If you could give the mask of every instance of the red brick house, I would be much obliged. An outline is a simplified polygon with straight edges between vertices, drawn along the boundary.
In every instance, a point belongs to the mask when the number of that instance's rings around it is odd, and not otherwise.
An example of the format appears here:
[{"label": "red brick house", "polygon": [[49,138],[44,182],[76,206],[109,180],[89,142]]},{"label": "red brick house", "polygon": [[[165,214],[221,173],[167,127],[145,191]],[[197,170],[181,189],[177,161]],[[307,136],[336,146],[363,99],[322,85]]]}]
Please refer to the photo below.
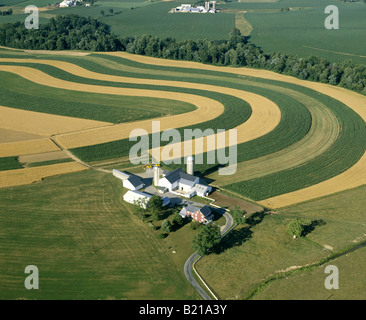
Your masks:
[{"label": "red brick house", "polygon": [[179,214],[184,218],[189,217],[190,217],[194,220],[204,224],[208,224],[208,223],[213,221],[214,215],[213,215],[210,207],[206,206],[200,208],[190,205],[186,206],[188,207],[183,207]]}]

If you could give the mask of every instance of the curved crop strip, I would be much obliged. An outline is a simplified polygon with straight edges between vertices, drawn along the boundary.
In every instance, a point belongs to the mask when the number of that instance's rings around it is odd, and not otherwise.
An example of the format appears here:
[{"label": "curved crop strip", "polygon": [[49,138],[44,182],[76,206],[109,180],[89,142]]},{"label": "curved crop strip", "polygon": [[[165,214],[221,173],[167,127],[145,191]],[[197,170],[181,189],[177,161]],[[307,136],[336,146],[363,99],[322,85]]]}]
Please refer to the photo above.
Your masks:
[{"label": "curved crop strip", "polygon": [[[20,60],[15,60],[18,61]],[[240,142],[240,141],[239,140],[239,142]],[[273,144],[273,143],[272,142],[272,144]],[[282,145],[282,147],[283,147],[283,146]]]},{"label": "curved crop strip", "polygon": [[[338,137],[339,131],[339,125],[336,116],[322,103],[303,94],[297,93],[297,99],[307,106],[311,114],[312,122],[309,132],[300,140],[288,147],[279,151],[247,161],[239,163],[235,176],[231,177],[224,177],[213,174],[208,178],[215,180],[215,184],[221,186],[227,184],[231,184],[246,180],[249,180],[281,171],[291,169],[307,162],[319,156],[331,147],[335,142]],[[297,127],[294,121],[292,126]]]},{"label": "curved crop strip", "polygon": [[208,71],[213,71],[225,73],[231,73],[239,75],[246,76],[268,80],[281,81],[309,88],[329,96],[340,101],[355,111],[366,121],[366,97],[352,91],[343,88],[337,87],[327,84],[313,82],[299,79],[289,76],[278,74],[274,72],[265,70],[245,68],[223,67],[210,65],[206,65],[201,63],[185,61],[177,61],[165,59],[160,59],[151,57],[135,55],[124,52],[110,52],[109,55],[123,58],[145,64],[157,66],[190,69],[196,69]]},{"label": "curved crop strip", "polygon": [[[219,116],[224,110],[223,105],[214,100],[198,96],[174,92],[170,92],[155,90],[147,90],[124,88],[117,88],[105,86],[96,86],[70,82],[52,77],[36,69],[18,66],[10,66],[0,65],[0,70],[14,73],[28,80],[42,85],[70,90],[89,92],[97,92],[107,94],[116,94],[130,96],[150,97],[165,98],[187,102],[196,106],[197,110],[184,114],[161,118],[161,122],[162,130],[176,126],[178,127],[183,123],[194,124],[200,121],[195,119],[213,119]],[[151,129],[151,121],[146,120],[133,123],[119,124],[111,127],[112,133],[107,132],[109,128],[101,129],[102,131],[95,134],[91,134],[97,141],[100,139],[99,134],[109,135],[106,141],[109,141],[128,137],[131,131],[136,127],[141,128]],[[84,141],[86,144],[92,144],[94,140]],[[80,146],[75,140],[74,145]],[[85,134],[90,131],[86,131],[82,134]],[[67,148],[71,146],[65,145]]]},{"label": "curved crop strip", "polygon": [[[238,132],[239,142],[242,142],[254,139],[263,134],[270,132],[279,123],[280,117],[280,110],[274,103],[267,99],[248,92],[244,92],[239,90],[201,84],[199,87],[201,90],[212,91],[231,95],[248,102],[252,104],[252,114],[248,121],[238,128]],[[64,70],[75,75],[82,75],[89,78],[95,78],[98,80],[106,81],[106,80],[140,84],[142,79],[133,79],[125,77],[117,77],[98,74],[67,63],[60,62],[54,64]],[[31,77],[29,75],[29,70],[24,67],[19,67],[22,72],[18,73],[29,80],[45,85],[46,83],[56,85],[63,88],[70,89],[70,85],[63,82],[55,78],[48,76],[47,82],[41,81],[39,71],[33,73]],[[180,87],[192,89],[196,89],[197,85],[189,83],[158,80],[152,80],[144,79],[143,84],[166,86]],[[91,130],[86,133],[92,140],[90,141],[95,141],[96,137],[104,137],[107,130],[110,135],[112,131],[111,128],[102,128],[100,132],[94,132]],[[90,86],[78,84],[78,90],[90,91]],[[16,72],[16,67],[6,66],[2,66],[7,70],[12,70]],[[128,137],[129,133],[125,137],[117,135],[117,131],[114,132],[118,138],[111,140],[115,140]],[[47,64],[54,62],[47,61],[37,61]],[[67,144],[65,145],[65,141],[60,141],[67,147],[71,147]],[[210,111],[212,114],[214,109],[212,105]],[[109,140],[101,141],[100,140],[95,143],[101,143]],[[191,113],[191,117],[198,116]],[[19,62],[18,59],[14,59],[14,62]],[[25,74],[27,69],[28,75]],[[47,77],[44,73],[43,77]],[[252,130],[256,128],[258,131]],[[146,129],[146,127],[139,127]],[[94,134],[94,140],[92,137]]]},{"label": "curved crop strip", "polygon": [[0,106],[0,128],[5,129],[26,132],[42,136],[49,136],[55,134],[59,134],[67,132],[71,132],[77,130],[85,130],[98,127],[112,126],[112,123],[84,119],[74,118],[37,112],[11,108]]},{"label": "curved crop strip", "polygon": [[273,208],[279,208],[289,206],[298,203],[308,201],[321,196],[326,196],[331,194],[358,187],[366,184],[366,153],[364,153],[360,160],[356,164],[346,171],[332,178],[306,188],[300,190],[269,198],[259,202],[262,206]]},{"label": "curved crop strip", "polygon": [[344,172],[355,165],[361,158],[365,151],[366,141],[366,131],[364,121],[354,112],[337,101],[334,101],[332,112],[337,116],[340,126],[339,134],[338,138],[330,148],[316,158],[298,167],[259,178],[228,185],[225,188],[245,195],[255,200],[261,200],[269,198],[285,193],[291,192],[305,188],[331,178]]},{"label": "curved crop strip", "polygon": [[[8,107],[57,115],[108,122],[115,123],[134,121],[162,116],[168,114],[177,114],[192,111],[195,107],[189,104],[174,100],[139,97],[127,97],[90,93],[86,94],[81,92],[59,89],[48,87],[42,87],[19,76],[9,73],[1,72],[0,77],[0,98],[1,104]],[[145,108],[147,104],[151,107],[149,109]]]}]

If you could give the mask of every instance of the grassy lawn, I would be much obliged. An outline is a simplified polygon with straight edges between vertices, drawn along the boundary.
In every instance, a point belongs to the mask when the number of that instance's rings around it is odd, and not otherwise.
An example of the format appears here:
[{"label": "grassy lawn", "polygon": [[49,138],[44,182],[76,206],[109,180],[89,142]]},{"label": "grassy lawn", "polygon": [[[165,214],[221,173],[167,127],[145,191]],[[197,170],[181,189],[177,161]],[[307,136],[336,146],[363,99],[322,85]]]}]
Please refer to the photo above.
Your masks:
[{"label": "grassy lawn", "polygon": [[[157,239],[148,226],[132,214],[132,207],[125,204],[122,200],[122,187],[119,180],[110,175],[89,171],[80,173],[51,178],[37,184],[0,190],[0,217],[1,223],[0,240],[0,299],[24,298],[29,299],[194,299],[198,297],[184,277],[182,269],[177,267],[170,256],[166,255],[166,249]],[[25,266],[35,264],[40,271],[40,290],[27,291],[24,287]]]},{"label": "grassy lawn", "polygon": [[[275,214],[262,216],[252,225],[247,224],[236,228],[228,235],[223,244],[219,254],[213,253],[204,257],[196,266],[199,273],[206,279],[209,286],[218,294],[220,299],[242,299],[260,283],[274,273],[285,270],[290,267],[299,266],[315,263],[348,246],[358,239],[364,238],[366,221],[363,214],[363,209],[366,204],[365,193],[366,187],[361,187],[343,193],[289,208]],[[333,293],[323,289],[325,277],[324,272],[325,266],[321,266],[310,273],[303,272],[286,280],[274,281],[255,298],[271,299],[282,298],[307,298],[311,299],[326,298]],[[364,297],[364,284],[357,284],[354,291],[352,284],[356,282],[356,278],[364,275],[364,258],[357,259],[358,254],[362,255],[365,249],[360,249],[340,258],[339,262],[341,275],[349,274],[344,281],[343,292],[334,297],[351,299]],[[327,225],[317,227],[304,238],[292,239],[286,232],[286,226],[294,217],[303,217],[309,220],[323,219]],[[338,266],[338,259],[334,259],[329,263]],[[323,288],[320,294],[318,288]]]}]

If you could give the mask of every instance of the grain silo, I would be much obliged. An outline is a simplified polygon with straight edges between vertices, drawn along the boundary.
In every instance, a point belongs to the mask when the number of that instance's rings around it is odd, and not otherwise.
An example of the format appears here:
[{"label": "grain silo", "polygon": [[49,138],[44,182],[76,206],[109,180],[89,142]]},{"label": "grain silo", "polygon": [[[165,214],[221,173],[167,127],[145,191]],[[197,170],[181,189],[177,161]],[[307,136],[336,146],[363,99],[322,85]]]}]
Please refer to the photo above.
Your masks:
[{"label": "grain silo", "polygon": [[160,168],[158,166],[154,166],[153,169],[153,182],[154,186],[158,186],[159,185],[160,173]]},{"label": "grain silo", "polygon": [[187,159],[187,173],[191,175],[194,175],[194,157],[192,156],[188,156]]}]

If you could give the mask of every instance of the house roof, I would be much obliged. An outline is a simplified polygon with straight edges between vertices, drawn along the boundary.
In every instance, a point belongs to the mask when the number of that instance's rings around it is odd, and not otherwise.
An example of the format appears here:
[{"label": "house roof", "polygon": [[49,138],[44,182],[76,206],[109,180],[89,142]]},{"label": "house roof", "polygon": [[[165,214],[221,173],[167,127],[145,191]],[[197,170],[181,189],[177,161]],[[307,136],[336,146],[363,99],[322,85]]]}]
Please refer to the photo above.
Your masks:
[{"label": "house roof", "polygon": [[212,211],[211,211],[210,207],[206,206],[205,206],[201,208],[200,211],[203,215],[207,218],[213,217]]},{"label": "house roof", "polygon": [[200,208],[194,206],[190,204],[189,204],[185,207],[187,211],[192,213],[197,212]]}]

